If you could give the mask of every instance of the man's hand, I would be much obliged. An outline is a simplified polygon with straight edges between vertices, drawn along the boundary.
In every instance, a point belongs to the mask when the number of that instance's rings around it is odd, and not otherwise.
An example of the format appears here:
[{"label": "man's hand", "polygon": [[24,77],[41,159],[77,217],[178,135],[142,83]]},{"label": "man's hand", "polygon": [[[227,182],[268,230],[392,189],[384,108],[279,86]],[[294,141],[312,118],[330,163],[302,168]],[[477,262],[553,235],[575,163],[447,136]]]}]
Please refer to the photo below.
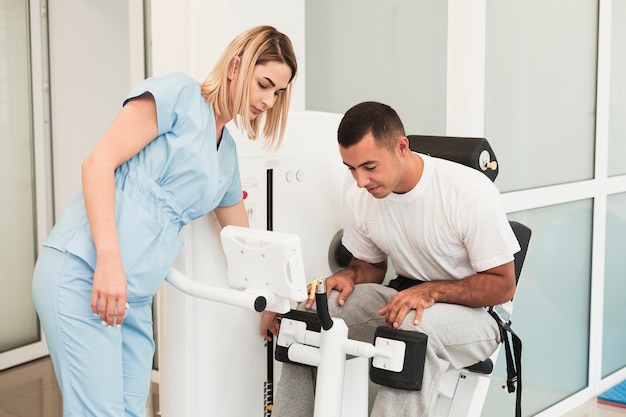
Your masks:
[{"label": "man's hand", "polygon": [[394,297],[386,306],[379,310],[378,314],[385,317],[385,321],[390,327],[399,328],[407,314],[412,310],[416,310],[414,325],[418,325],[421,319],[424,309],[431,307],[435,303],[435,299],[428,293],[428,283],[424,283],[399,292]]},{"label": "man's hand", "polygon": [[[326,284],[327,295],[329,295],[333,289],[341,293],[338,300],[338,304],[342,307],[349,296],[354,290],[355,283],[349,276],[342,271],[330,277],[325,280]],[[305,308],[309,310],[312,306],[315,300],[314,298],[308,298],[306,302]]]}]

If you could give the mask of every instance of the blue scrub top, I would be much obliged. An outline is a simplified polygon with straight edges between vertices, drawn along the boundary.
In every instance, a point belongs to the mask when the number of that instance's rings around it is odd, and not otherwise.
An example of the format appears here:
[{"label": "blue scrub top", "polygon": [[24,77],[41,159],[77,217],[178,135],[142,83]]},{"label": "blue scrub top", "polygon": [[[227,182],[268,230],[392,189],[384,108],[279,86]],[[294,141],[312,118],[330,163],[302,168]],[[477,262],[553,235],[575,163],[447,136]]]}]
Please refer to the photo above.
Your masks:
[{"label": "blue scrub top", "polygon": [[[133,88],[124,102],[148,92],[155,98],[159,135],[135,156],[117,168],[115,173],[116,189],[116,218],[123,263],[127,277],[129,301],[143,300],[154,295],[182,247],[182,243],[177,238],[181,228],[192,220],[202,216],[218,206],[229,206],[241,201],[242,192],[235,141],[225,127],[217,148],[215,119],[210,107],[201,94],[199,83],[183,73],[174,73],[145,80]],[[44,245],[72,253],[81,258],[93,269],[96,262],[96,253],[87,220],[82,192],[79,192],[54,228]]]}]

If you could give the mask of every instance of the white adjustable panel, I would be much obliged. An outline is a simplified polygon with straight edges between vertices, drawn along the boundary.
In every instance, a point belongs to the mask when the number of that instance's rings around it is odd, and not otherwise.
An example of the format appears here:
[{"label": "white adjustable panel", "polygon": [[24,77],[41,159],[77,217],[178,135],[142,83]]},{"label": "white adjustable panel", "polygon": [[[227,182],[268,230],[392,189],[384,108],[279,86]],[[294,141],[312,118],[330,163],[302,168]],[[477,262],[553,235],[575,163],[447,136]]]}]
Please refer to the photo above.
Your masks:
[{"label": "white adjustable panel", "polygon": [[[269,299],[267,309],[280,313],[285,313],[290,310],[289,300],[300,302],[307,298],[306,281],[299,239],[298,235],[259,230],[234,226],[227,226],[222,230],[221,235],[222,246],[226,255],[229,285],[236,289],[257,291],[262,294],[267,293]],[[279,297],[275,301],[270,294],[274,294]],[[281,302],[280,298],[285,299],[287,303]]]}]

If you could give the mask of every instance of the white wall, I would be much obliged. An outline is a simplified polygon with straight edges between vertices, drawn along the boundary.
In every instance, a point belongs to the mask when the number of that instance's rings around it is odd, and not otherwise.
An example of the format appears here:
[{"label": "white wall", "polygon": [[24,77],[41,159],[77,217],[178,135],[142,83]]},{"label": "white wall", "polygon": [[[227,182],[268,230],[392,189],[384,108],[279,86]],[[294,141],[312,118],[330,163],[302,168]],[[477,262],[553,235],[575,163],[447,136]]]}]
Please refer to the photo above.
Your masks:
[{"label": "white wall", "polygon": [[290,37],[294,46],[299,67],[292,100],[292,110],[304,110],[304,0],[278,0],[254,2],[243,0],[186,0],[174,2],[166,0],[152,0],[149,14],[150,26],[151,56],[150,75],[158,75],[173,71],[184,71],[200,81],[206,77],[229,42],[238,34],[252,26],[264,24],[272,25]]}]

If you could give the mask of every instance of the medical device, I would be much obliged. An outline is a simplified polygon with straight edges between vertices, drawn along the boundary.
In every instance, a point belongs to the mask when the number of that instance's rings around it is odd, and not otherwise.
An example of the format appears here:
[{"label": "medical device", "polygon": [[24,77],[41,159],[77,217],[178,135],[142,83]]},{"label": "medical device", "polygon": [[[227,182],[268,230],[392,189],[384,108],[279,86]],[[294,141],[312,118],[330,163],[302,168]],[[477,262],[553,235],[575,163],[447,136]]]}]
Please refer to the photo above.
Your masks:
[{"label": "medical device", "polygon": [[374,344],[348,339],[348,326],[340,319],[329,316],[326,292],[325,279],[318,279],[315,283],[315,296],[318,314],[304,311],[292,311],[283,317],[277,343],[276,356],[280,361],[317,367],[315,404],[314,405],[314,417],[341,417],[345,368],[348,355],[373,359],[369,375],[376,375],[377,382],[388,382],[399,388],[415,390],[421,388],[423,365],[425,360],[427,336],[421,333],[387,329],[382,327],[377,330]]},{"label": "medical device", "polygon": [[290,310],[290,303],[304,300],[307,296],[305,275],[299,239],[297,235],[232,226],[226,226],[220,234],[223,249],[227,259],[228,282],[231,288],[214,287],[196,282],[172,268],[165,280],[183,292],[194,297],[252,309],[258,312],[267,310],[279,313],[285,313]]},{"label": "medical device", "polygon": [[[316,391],[314,417],[341,417],[345,365],[348,356],[370,358],[369,376],[373,383],[403,390],[420,390],[424,369],[427,335],[416,331],[405,331],[381,326],[376,331],[373,344],[348,339],[348,328],[343,320],[329,317],[324,281],[318,280],[316,293],[317,315],[311,312],[294,310],[283,316],[276,348],[276,359],[283,362],[317,367]],[[497,350],[492,357],[464,369],[447,371],[440,382],[438,399],[434,407],[434,417],[480,416]],[[521,373],[519,357],[509,357],[510,349],[507,334],[502,332],[503,342],[506,346],[508,372],[507,387],[510,393],[518,389],[516,416],[520,416]],[[530,239],[531,230],[519,222],[510,221],[511,226],[522,248],[515,256],[515,278],[519,279]],[[510,321],[502,320],[501,326],[510,332]],[[511,343],[516,344],[515,334]]]},{"label": "medical device", "polygon": [[266,231],[232,226],[227,226],[221,232],[222,243],[227,259],[228,277],[230,286],[247,292],[264,294],[267,301],[266,309],[279,313],[285,313],[290,310],[290,301],[300,302],[307,298],[306,283],[299,236],[292,234]]},{"label": "medical device", "polygon": [[[273,381],[280,379],[281,363],[269,355],[276,343],[276,357],[288,344],[301,343],[310,347],[302,350],[322,355],[331,346],[354,345],[340,334],[341,323],[335,318],[331,329],[324,332],[317,314],[293,310],[283,314],[282,324],[293,323],[296,336],[287,342],[291,330],[281,329],[282,340],[269,343],[259,335],[261,307],[279,310],[286,305],[285,299],[304,299],[307,295],[296,290],[303,282],[293,276],[307,276],[309,282],[313,277],[328,276],[345,266],[352,256],[341,247],[343,197],[352,180],[337,152],[336,131],[342,115],[327,113],[306,111],[291,113],[283,144],[278,152],[266,153],[254,142],[242,139],[238,144],[244,201],[251,228],[240,232],[252,236],[242,240],[239,232],[227,237],[212,214],[196,220],[183,231],[181,239],[187,242],[167,280],[170,284],[161,289],[157,302],[158,323],[160,411],[164,417],[194,417],[205,412],[207,403],[213,404],[218,414],[236,417],[267,417],[271,415]],[[345,362],[343,393],[338,390],[330,392],[326,406],[336,408],[335,397],[341,395],[342,417],[364,417],[368,414],[368,399],[372,401],[376,388],[367,376],[371,368],[368,357],[384,362],[389,369],[397,369],[400,353],[380,353],[385,348],[379,344],[393,339],[383,334],[380,339],[358,345],[358,356]],[[448,371],[441,382],[435,417],[478,417],[490,383],[488,376],[468,369]],[[500,166],[485,139],[408,136],[411,149],[474,167],[494,180]],[[304,273],[299,269],[298,260],[290,260],[290,242],[277,243],[283,248],[277,264],[277,274],[269,276],[281,282],[268,282],[259,266],[239,258],[263,260],[276,259],[273,251],[263,252],[255,231],[278,238],[280,232],[295,235],[300,242]],[[389,342],[389,349],[401,349],[402,343]],[[516,277],[521,266],[516,255]],[[493,365],[496,354],[486,363]],[[235,272],[235,268],[244,268],[246,272]],[[322,199],[310,198],[322,194]],[[310,313],[302,318],[298,313]],[[243,394],[247,401],[239,401]]]}]

